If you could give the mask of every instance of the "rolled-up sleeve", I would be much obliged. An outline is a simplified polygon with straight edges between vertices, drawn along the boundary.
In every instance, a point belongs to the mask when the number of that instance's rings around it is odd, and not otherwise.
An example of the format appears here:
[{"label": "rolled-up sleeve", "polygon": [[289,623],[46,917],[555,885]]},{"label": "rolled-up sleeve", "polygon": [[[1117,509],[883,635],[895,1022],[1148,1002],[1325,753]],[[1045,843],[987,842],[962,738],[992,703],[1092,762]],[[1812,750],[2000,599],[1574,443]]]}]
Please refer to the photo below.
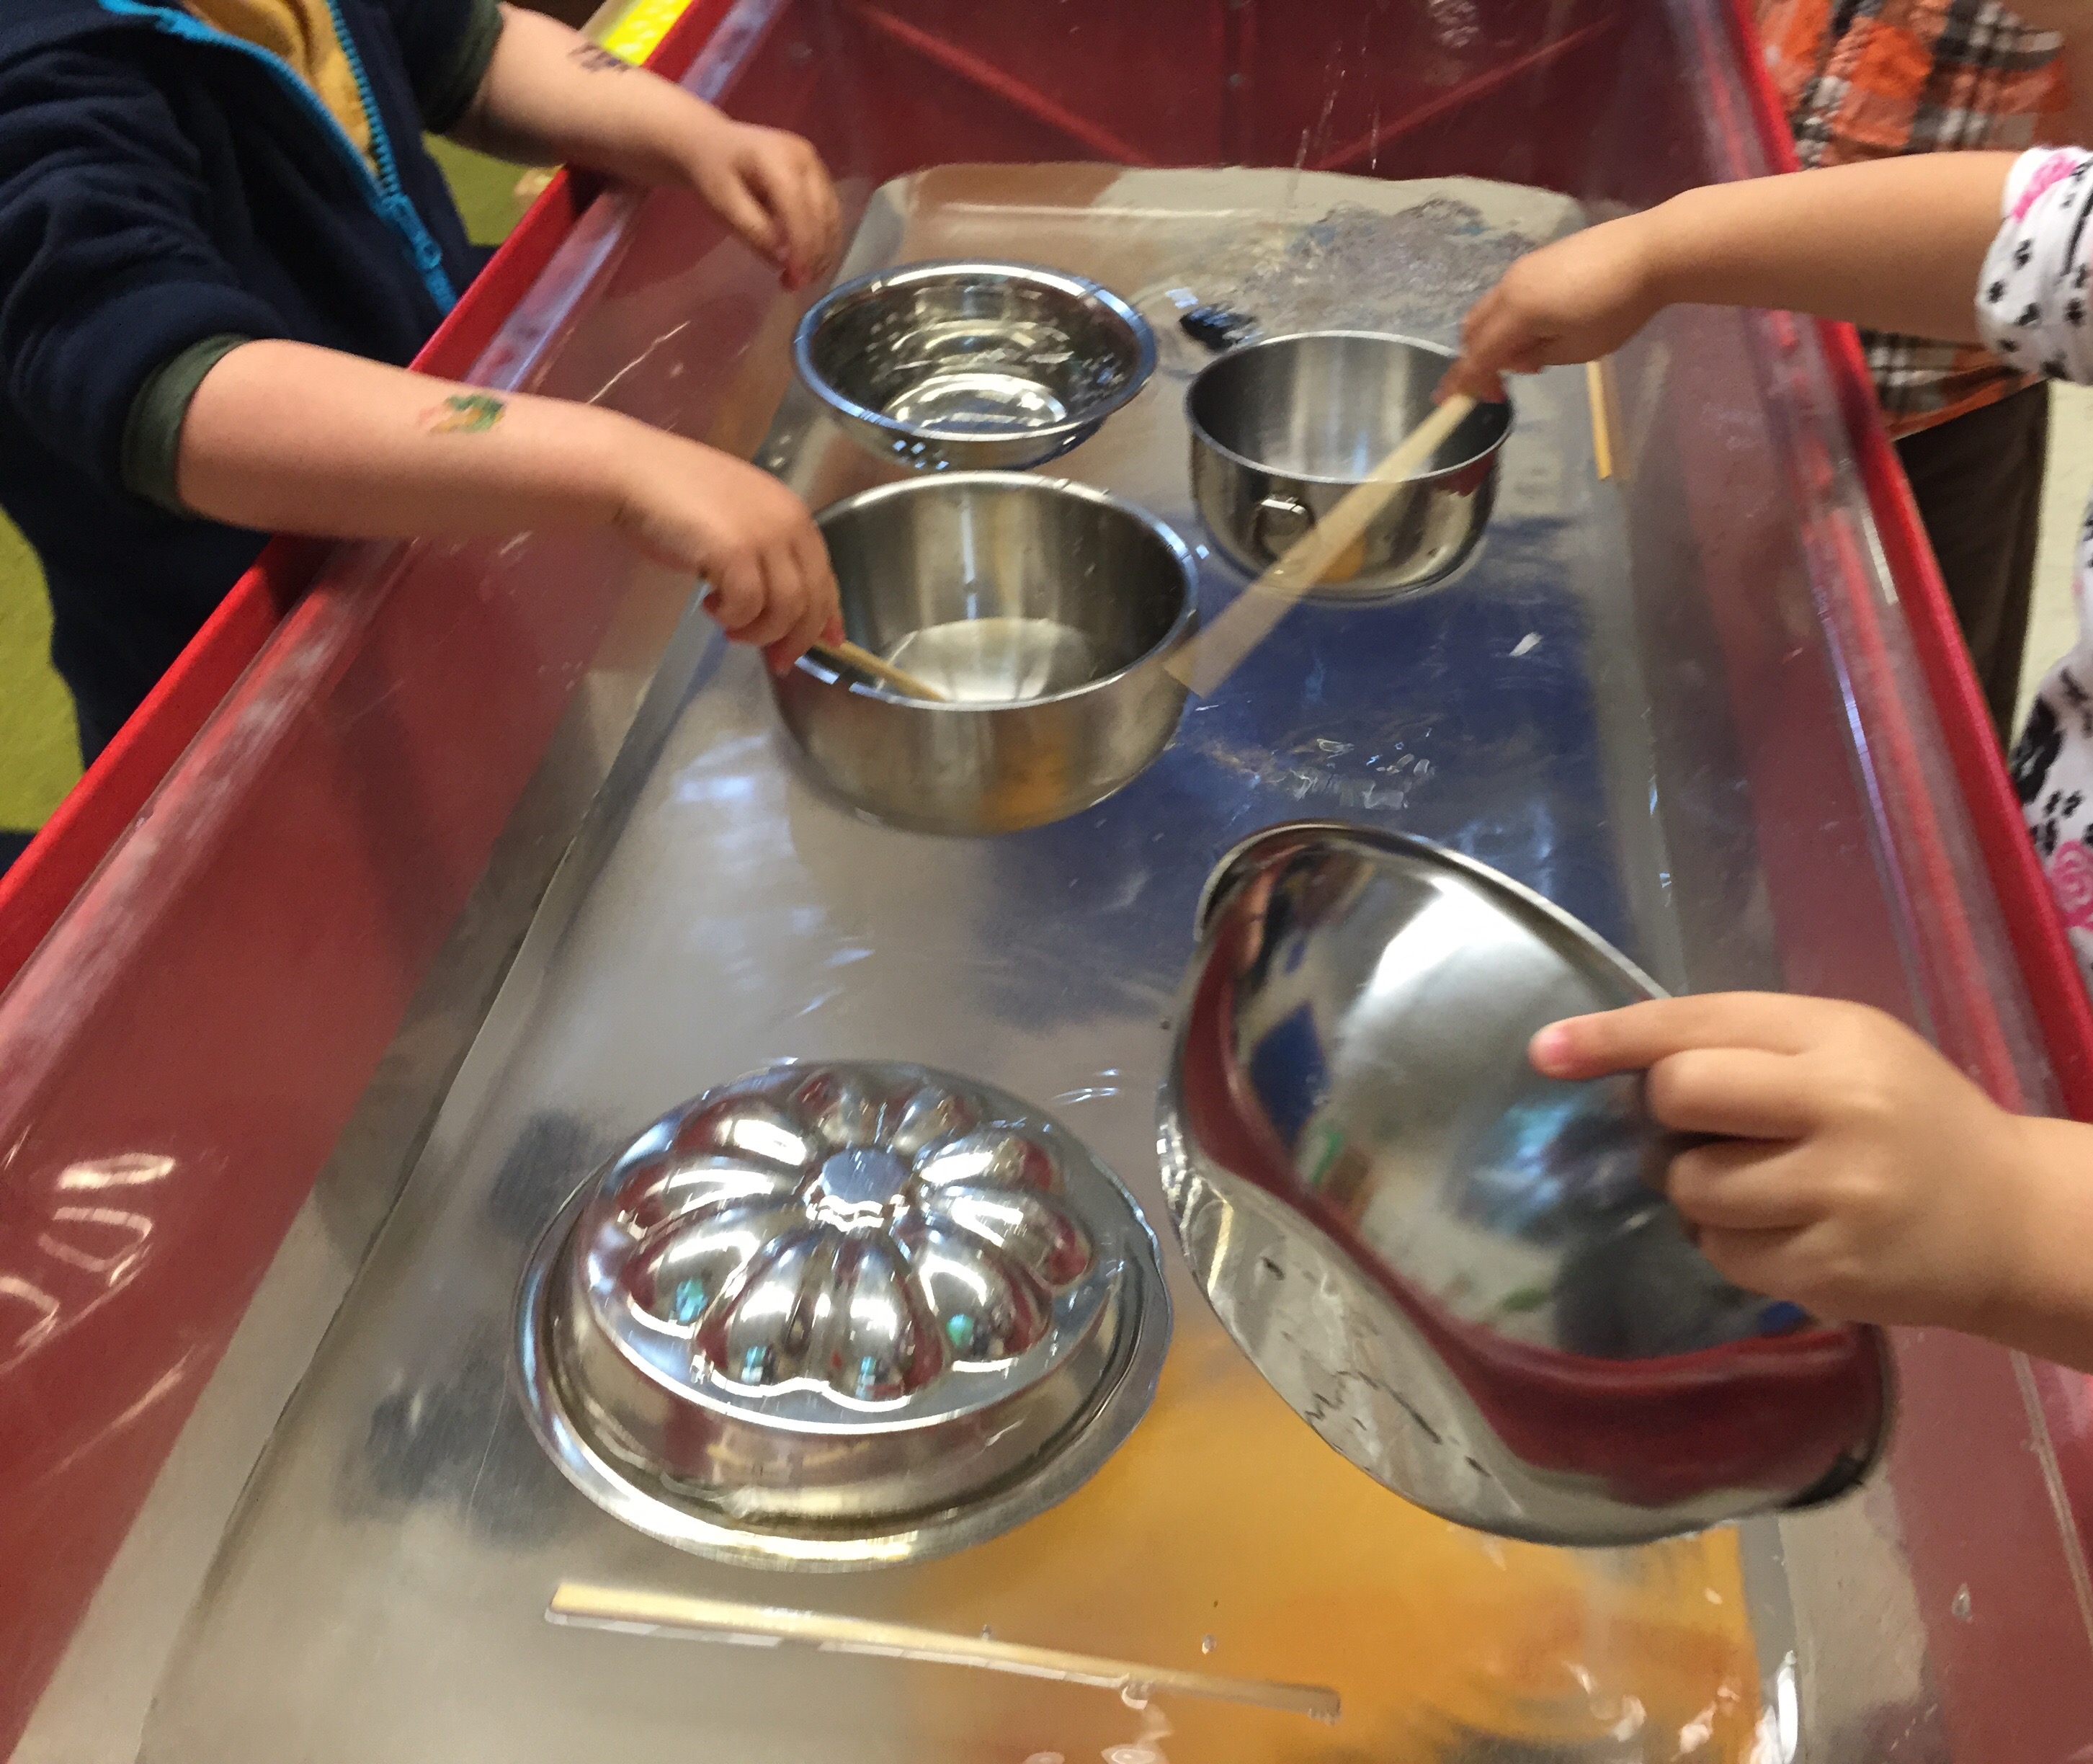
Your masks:
[{"label": "rolled-up sleeve", "polygon": [[431,132],[444,134],[458,122],[479,90],[501,32],[504,17],[498,0],[383,0],[412,84],[422,124]]}]

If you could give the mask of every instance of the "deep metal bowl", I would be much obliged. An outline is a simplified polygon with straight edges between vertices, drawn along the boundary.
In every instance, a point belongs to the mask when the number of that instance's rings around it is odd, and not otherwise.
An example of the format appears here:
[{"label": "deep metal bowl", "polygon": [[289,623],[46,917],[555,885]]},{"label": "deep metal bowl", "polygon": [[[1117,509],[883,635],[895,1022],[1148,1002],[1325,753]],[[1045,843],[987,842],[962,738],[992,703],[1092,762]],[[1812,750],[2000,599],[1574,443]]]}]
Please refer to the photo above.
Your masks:
[{"label": "deep metal bowl", "polygon": [[1892,1414],[1889,1361],[1878,1330],[1829,1324],[1730,1285],[1701,1255],[1655,1182],[1679,1144],[1642,1112],[1639,1077],[1573,1085],[1540,1077],[1527,1058],[1530,1037],[1549,1021],[1662,995],[1635,966],[1549,902],[1476,862],[1415,839],[1322,822],[1271,828],[1228,856],[1210,881],[1160,1119],[1165,1189],[1185,1254],[1224,1324],[1269,1381],[1331,1445],[1391,1489],[1434,1513],[1497,1533],[1568,1545],[1631,1544],[1825,1500],[1856,1484],[1880,1455]]},{"label": "deep metal bowl", "polygon": [[795,334],[795,359],[801,378],[852,436],[873,453],[921,469],[1018,470],[1052,459],[1077,446],[1139,392],[1155,367],[1156,341],[1145,319],[1110,291],[1080,276],[1025,265],[956,261],[922,263],[867,275],[834,288],[806,314]]},{"label": "deep metal bowl", "polygon": [[571,1480],[611,1512],[663,1541],[713,1557],[776,1567],[841,1568],[910,1559],[975,1543],[1042,1510],[1080,1484],[1125,1437],[1150,1401],[1169,1333],[1170,1310],[1153,1237],[1118,1181],[1064,1129],[1003,1091],[912,1065],[786,1064],[708,1093],[659,1121],[574,1195],[539,1244],[518,1300],[518,1364],[533,1427]]},{"label": "deep metal bowl", "polygon": [[[1432,413],[1432,394],[1454,358],[1450,353],[1412,340],[1375,333],[1328,332],[1268,337],[1228,350],[1200,371],[1186,394],[1194,496],[1202,519],[1223,552],[1253,576],[1271,566]],[[1402,487],[1309,597],[1344,601],[1386,600],[1420,592],[1450,578],[1480,543],[1494,502],[1498,453],[1512,427],[1509,405],[1481,405],[1460,424],[1424,470]]]},{"label": "deep metal bowl", "polygon": [[998,833],[1043,824],[1081,811],[1123,787],[1156,758],[1174,733],[1186,694],[1164,665],[1196,626],[1196,569],[1190,553],[1168,527],[1142,511],[1093,488],[1014,475],[968,474],[904,480],[834,504],[817,516],[834,565],[849,637],[948,692],[951,703],[910,699],[808,657],[772,684],[785,728],[815,774],[850,804],[895,826],[943,833]]}]

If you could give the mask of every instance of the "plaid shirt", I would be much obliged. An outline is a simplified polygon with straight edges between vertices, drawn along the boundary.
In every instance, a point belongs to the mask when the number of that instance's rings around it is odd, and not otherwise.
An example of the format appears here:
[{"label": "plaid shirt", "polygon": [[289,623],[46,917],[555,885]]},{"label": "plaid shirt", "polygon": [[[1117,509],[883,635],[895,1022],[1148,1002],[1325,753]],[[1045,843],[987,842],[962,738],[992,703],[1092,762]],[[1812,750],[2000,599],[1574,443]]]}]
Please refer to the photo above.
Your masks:
[{"label": "plaid shirt", "polygon": [[[1790,120],[1800,163],[1807,168],[1933,150],[2021,150],[2053,135],[2067,100],[2055,34],[2022,25],[1997,0],[1757,0],[1766,66]],[[1864,332],[1862,340],[1891,434],[1901,436],[1985,405],[2034,383],[1979,347]]]}]

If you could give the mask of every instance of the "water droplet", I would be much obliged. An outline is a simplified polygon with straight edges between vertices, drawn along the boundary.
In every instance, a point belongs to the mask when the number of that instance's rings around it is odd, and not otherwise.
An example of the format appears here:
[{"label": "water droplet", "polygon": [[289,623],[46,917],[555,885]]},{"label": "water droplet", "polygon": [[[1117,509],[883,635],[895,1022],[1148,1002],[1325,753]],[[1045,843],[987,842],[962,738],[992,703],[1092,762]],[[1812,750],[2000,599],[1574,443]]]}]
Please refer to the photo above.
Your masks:
[{"label": "water droplet", "polygon": [[1973,1610],[1971,1594],[1968,1585],[1965,1584],[1959,1587],[1951,1602],[1951,1614],[1956,1620],[1966,1623],[1971,1620]]},{"label": "water droplet", "polygon": [[1215,1652],[1217,1645],[1216,1637],[1211,1634],[1202,1636],[1200,1645],[1202,1654],[1210,1655]]},{"label": "water droplet", "polygon": [[1152,1688],[1146,1684],[1136,1681],[1131,1681],[1122,1687],[1120,1693],[1122,1701],[1127,1707],[1138,1711],[1146,1708]]}]

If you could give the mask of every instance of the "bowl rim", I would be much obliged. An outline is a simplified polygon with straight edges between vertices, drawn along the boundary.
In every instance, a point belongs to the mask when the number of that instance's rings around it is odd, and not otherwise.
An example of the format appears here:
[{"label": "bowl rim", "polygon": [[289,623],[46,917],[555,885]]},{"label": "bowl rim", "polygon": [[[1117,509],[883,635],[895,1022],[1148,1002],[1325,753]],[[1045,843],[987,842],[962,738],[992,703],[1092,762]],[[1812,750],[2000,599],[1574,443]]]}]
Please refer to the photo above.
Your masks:
[{"label": "bowl rim", "polygon": [[1194,914],[1194,939],[1203,945],[1225,900],[1244,878],[1260,847],[1290,840],[1298,846],[1330,847],[1346,843],[1365,847],[1375,856],[1409,860],[1458,874],[1515,915],[1566,937],[1585,953],[1595,958],[1647,1000],[1664,1000],[1672,995],[1632,960],[1580,919],[1536,891],[1471,856],[1417,836],[1333,819],[1304,819],[1271,824],[1237,841],[1214,863],[1201,890]]},{"label": "bowl rim", "polygon": [[[1331,475],[1290,470],[1240,453],[1216,439],[1199,419],[1194,405],[1200,389],[1211,377],[1241,358],[1267,349],[1312,340],[1341,339],[1394,345],[1441,359],[1450,368],[1458,358],[1455,352],[1424,340],[1394,332],[1336,328],[1295,331],[1257,337],[1225,349],[1201,367],[1185,389],[1184,405],[1185,420],[1194,441],[1243,470],[1273,479],[1344,490],[1364,482],[1364,476]],[[1479,410],[1502,411],[1493,439],[1452,465],[1410,473],[1398,482],[1429,483],[1454,477],[1500,452],[1515,426],[1515,413],[1508,397],[1502,404],[1480,403]]]},{"label": "bowl rim", "polygon": [[1177,612],[1163,635],[1124,666],[1058,692],[1005,701],[937,701],[916,699],[873,682],[847,680],[810,653],[800,656],[793,665],[819,682],[919,713],[983,715],[1029,711],[1037,707],[1067,703],[1099,691],[1154,664],[1186,642],[1198,622],[1199,574],[1194,553],[1172,527],[1145,508],[1090,484],[1019,471],[954,471],[899,479],[853,494],[825,505],[813,518],[825,535],[828,522],[886,501],[977,488],[1070,497],[1130,518],[1164,544],[1176,568],[1182,590]]},{"label": "bowl rim", "polygon": [[[800,382],[833,412],[897,437],[947,444],[1042,443],[1084,435],[1129,403],[1153,377],[1159,356],[1154,329],[1133,306],[1103,284],[1075,273],[1037,264],[985,258],[960,258],[925,260],[869,272],[834,287],[808,309],[794,330],[793,362]],[[812,359],[814,340],[823,326],[846,306],[888,288],[960,276],[995,279],[1047,286],[1101,309],[1124,330],[1135,346],[1136,361],[1125,381],[1097,405],[1060,423],[983,435],[977,431],[906,423],[853,401],[821,375]]]}]

